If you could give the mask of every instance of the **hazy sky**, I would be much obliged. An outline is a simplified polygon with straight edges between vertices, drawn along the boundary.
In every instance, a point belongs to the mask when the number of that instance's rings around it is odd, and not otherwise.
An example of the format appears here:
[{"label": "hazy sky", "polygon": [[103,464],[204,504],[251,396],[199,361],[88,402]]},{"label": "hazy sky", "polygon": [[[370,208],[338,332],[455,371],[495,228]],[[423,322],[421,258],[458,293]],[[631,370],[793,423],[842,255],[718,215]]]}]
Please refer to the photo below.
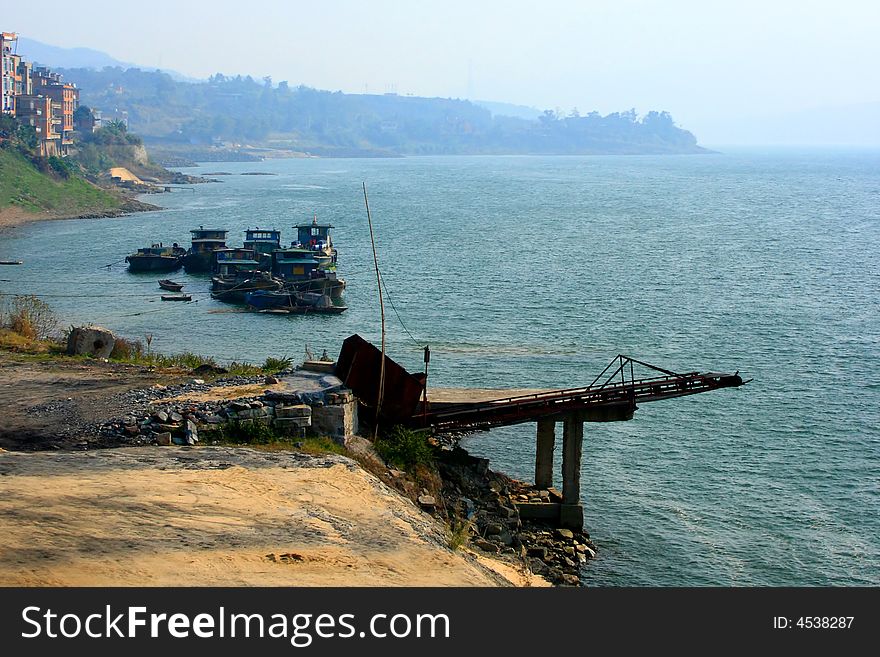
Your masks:
[{"label": "hazy sky", "polygon": [[338,0],[300,1],[237,0],[132,2],[96,0],[80,5],[50,0],[38,3],[10,2],[0,16],[0,27],[53,45],[90,47],[147,67],[163,67],[201,78],[216,72],[248,74],[333,90],[464,97],[570,110],[610,112],[634,107],[641,113],[653,109],[670,111],[680,125],[695,132],[702,142],[724,143],[727,127],[749,117],[770,116],[814,108],[880,101],[880,1],[752,1],[711,2],[627,0],[595,1],[556,0],[552,2],[429,0],[407,2]]}]

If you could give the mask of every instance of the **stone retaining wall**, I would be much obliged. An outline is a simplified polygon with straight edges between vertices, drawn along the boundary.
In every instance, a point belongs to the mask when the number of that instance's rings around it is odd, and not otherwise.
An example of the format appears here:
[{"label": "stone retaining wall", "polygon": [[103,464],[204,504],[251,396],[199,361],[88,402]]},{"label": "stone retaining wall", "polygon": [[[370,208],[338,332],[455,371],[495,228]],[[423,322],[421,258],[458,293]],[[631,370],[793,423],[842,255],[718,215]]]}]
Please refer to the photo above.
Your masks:
[{"label": "stone retaining wall", "polygon": [[200,402],[176,402],[158,405],[148,415],[128,416],[120,423],[112,423],[112,428],[125,435],[129,440],[140,444],[179,445],[199,443],[200,438],[216,432],[223,426],[235,422],[262,423],[292,437],[303,437],[307,435],[326,436],[343,445],[345,437],[358,432],[357,400],[349,390],[341,390],[328,395],[301,397],[288,393],[283,398],[269,393],[258,397]]}]

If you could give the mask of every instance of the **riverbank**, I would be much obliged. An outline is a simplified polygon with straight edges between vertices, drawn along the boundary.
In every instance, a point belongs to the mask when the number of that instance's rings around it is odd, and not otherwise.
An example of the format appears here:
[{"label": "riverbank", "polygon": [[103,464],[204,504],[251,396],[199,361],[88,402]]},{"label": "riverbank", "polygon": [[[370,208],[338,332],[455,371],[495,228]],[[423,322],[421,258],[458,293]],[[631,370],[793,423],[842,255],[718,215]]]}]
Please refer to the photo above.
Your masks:
[{"label": "riverbank", "polygon": [[0,207],[0,230],[16,227],[34,222],[41,221],[120,217],[142,212],[161,210],[160,206],[140,201],[133,198],[124,198],[116,208],[109,208],[97,206],[90,208],[71,210],[61,209],[37,211],[31,211],[15,206]]},{"label": "riverbank", "polygon": [[[207,384],[194,382],[191,373],[180,368],[159,368],[66,357],[51,353],[27,354],[0,351],[0,407],[6,409],[0,444],[0,582],[5,585],[316,585],[547,586],[550,582],[534,573],[519,553],[499,542],[490,548],[474,539],[474,550],[461,546],[436,508],[421,508],[408,493],[413,481],[377,461],[368,441],[354,437],[347,456],[271,445],[253,448],[222,445],[191,447],[130,446],[123,436],[102,431],[110,419],[122,417],[156,398],[164,404],[194,396],[224,399],[252,396],[260,387],[239,377]],[[475,527],[491,518],[477,494],[478,517],[472,518]]]}]

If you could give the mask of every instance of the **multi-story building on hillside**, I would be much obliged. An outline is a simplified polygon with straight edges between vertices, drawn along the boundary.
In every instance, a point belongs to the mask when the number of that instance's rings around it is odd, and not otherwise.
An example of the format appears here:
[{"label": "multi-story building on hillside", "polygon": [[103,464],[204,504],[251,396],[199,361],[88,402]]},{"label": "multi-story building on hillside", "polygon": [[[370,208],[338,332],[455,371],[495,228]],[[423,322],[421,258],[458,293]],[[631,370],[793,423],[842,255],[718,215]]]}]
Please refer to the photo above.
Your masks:
[{"label": "multi-story building on hillside", "polygon": [[73,115],[78,105],[79,91],[72,83],[64,83],[60,75],[52,72],[48,68],[40,67],[33,70],[33,89],[35,94],[46,96],[53,100],[53,119],[58,119],[58,131],[61,136],[60,146],[62,155],[66,155],[73,142],[73,134],[74,128]]},{"label": "multi-story building on hillside", "polygon": [[0,112],[8,114],[14,114],[14,99],[16,87],[16,63],[17,56],[15,50],[17,43],[17,33],[0,32]]},{"label": "multi-story building on hillside", "polygon": [[60,119],[53,118],[53,107],[54,101],[48,96],[28,94],[15,96],[15,114],[20,122],[33,127],[39,140],[39,154],[43,156],[57,156],[61,154],[61,135],[56,128],[60,125]]},{"label": "multi-story building on hillside", "polygon": [[79,102],[79,91],[74,84],[64,82],[61,76],[45,67],[34,68],[31,63],[24,60],[16,51],[18,37],[16,33],[0,32],[0,72],[2,72],[0,106],[0,111],[18,117],[23,122],[34,127],[40,142],[40,153],[44,155],[67,155],[73,143],[74,122],[73,117]]}]

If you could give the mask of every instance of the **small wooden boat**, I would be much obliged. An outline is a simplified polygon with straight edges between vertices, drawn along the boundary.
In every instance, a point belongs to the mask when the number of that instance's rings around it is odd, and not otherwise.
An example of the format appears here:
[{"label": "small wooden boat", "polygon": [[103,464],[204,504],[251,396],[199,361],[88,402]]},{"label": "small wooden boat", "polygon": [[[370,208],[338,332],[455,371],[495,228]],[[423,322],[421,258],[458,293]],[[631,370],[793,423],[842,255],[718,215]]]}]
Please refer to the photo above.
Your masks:
[{"label": "small wooden boat", "polygon": [[184,286],[183,284],[176,283],[168,279],[163,279],[158,281],[158,283],[161,288],[169,291],[180,292]]},{"label": "small wooden boat", "polygon": [[179,294],[177,295],[161,295],[162,301],[191,301],[192,299],[191,295],[185,294]]}]

